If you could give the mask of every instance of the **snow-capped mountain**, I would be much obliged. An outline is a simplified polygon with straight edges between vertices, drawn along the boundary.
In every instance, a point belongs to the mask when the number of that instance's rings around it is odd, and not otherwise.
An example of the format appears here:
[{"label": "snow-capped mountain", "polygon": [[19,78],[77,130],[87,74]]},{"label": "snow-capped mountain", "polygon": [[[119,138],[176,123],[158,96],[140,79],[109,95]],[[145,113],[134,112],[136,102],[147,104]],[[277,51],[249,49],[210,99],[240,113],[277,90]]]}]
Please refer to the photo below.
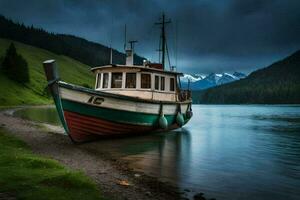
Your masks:
[{"label": "snow-capped mountain", "polygon": [[188,86],[188,81],[190,81],[190,89],[195,90],[200,90],[205,89],[219,85],[220,85],[234,81],[238,80],[242,78],[245,78],[246,76],[245,74],[238,72],[234,72],[233,74],[227,73],[217,74],[219,73],[212,73],[206,76],[202,75],[198,75],[184,74],[184,75],[181,79],[181,84],[183,88],[187,88]]},{"label": "snow-capped mountain", "polygon": [[[242,78],[242,76],[238,77],[239,76],[234,76],[233,74],[225,73],[223,73],[220,78],[216,83],[216,85],[219,85],[227,83],[238,80]],[[245,75],[244,76],[245,78]]]},{"label": "snow-capped mountain", "polygon": [[181,77],[181,81],[184,82],[189,82],[187,81],[194,82],[199,81],[205,78],[205,76],[196,74],[191,75],[193,74],[185,74],[183,75],[185,76]]}]

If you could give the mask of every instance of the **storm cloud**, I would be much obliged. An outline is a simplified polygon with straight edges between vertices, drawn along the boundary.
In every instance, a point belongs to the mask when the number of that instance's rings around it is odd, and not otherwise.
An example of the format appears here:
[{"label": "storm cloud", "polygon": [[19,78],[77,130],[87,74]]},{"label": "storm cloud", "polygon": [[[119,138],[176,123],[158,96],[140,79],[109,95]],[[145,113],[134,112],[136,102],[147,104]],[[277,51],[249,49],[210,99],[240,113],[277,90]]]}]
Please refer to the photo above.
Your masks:
[{"label": "storm cloud", "polygon": [[136,46],[137,53],[153,61],[158,61],[159,28],[153,24],[160,19],[160,15],[164,12],[172,21],[167,28],[169,46],[172,66],[177,64],[179,70],[192,73],[230,72],[237,71],[248,73],[258,68],[263,67],[300,49],[300,1],[296,0],[242,0],[213,1],[207,0],[173,1],[149,0],[91,0],[87,1],[75,0],[29,0],[20,2],[16,0],[0,0],[0,14],[19,22],[23,22],[27,25],[33,25],[51,32],[71,34],[104,44],[123,51],[124,27],[126,23],[128,39],[134,39],[140,41]]}]

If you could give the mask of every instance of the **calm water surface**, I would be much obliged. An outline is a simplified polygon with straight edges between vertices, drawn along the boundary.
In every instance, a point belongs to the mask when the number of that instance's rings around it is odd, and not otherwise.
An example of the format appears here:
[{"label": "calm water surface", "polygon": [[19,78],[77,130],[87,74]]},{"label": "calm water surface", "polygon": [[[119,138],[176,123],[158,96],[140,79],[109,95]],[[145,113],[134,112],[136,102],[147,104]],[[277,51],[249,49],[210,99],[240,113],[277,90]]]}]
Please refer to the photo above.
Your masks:
[{"label": "calm water surface", "polygon": [[[193,192],[203,192],[206,197],[227,200],[259,199],[292,200],[300,199],[300,106],[227,106],[205,105],[193,105],[194,117],[184,128],[170,132],[144,136],[98,141],[90,144],[92,145],[99,144],[99,148],[102,148],[131,163],[131,166],[135,169],[171,182],[183,189],[189,189]],[[47,115],[42,119],[50,123],[57,124],[56,112],[48,110],[39,109],[39,115]]]},{"label": "calm water surface", "polygon": [[47,123],[53,125],[61,125],[56,109],[53,107],[34,107],[32,108],[27,108],[18,110],[14,112],[14,115],[19,117],[27,119],[38,122]]}]

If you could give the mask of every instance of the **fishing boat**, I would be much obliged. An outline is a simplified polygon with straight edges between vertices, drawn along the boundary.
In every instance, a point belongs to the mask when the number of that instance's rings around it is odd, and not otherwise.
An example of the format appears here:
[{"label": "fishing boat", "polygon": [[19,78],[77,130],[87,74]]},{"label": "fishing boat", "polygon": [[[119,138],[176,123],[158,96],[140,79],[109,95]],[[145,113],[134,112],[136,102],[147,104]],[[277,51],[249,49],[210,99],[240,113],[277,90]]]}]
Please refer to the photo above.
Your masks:
[{"label": "fishing boat", "polygon": [[152,63],[145,60],[142,65],[134,65],[134,41],[131,41],[131,45],[129,49],[126,48],[126,65],[112,64],[90,68],[96,77],[95,88],[92,89],[68,83],[61,81],[57,73],[55,60],[46,60],[43,64],[48,83],[48,86],[53,97],[58,114],[65,131],[69,136],[73,142],[79,143],[94,140],[105,137],[132,135],[136,135],[176,129],[185,125],[192,118],[192,105],[191,92],[188,90],[181,90],[180,85],[180,77],[184,74],[171,70],[166,70],[164,58],[166,45],[164,39],[165,32],[164,27],[166,22],[163,14],[162,23],[162,41],[161,50],[163,55],[161,63]]}]

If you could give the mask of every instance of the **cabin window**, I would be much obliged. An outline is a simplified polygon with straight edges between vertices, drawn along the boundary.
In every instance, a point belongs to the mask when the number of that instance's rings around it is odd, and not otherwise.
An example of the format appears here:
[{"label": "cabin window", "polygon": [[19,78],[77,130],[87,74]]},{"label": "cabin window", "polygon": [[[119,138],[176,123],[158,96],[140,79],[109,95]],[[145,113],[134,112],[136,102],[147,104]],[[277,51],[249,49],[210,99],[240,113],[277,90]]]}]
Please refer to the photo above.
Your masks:
[{"label": "cabin window", "polygon": [[160,88],[163,92],[165,89],[165,77],[161,77],[161,88]]},{"label": "cabin window", "polygon": [[98,73],[97,76],[97,84],[96,88],[100,88],[101,82],[101,73]]},{"label": "cabin window", "polygon": [[136,73],[126,73],[126,86],[124,87],[129,88],[136,88]]},{"label": "cabin window", "polygon": [[109,74],[107,73],[103,73],[102,86],[102,88],[108,88],[108,84]]},{"label": "cabin window", "polygon": [[141,77],[141,88],[147,89],[151,88],[151,75],[149,74],[143,74],[142,72]]},{"label": "cabin window", "polygon": [[122,75],[124,74],[120,73],[112,73],[111,86],[111,88],[122,88]]},{"label": "cabin window", "polygon": [[155,90],[159,90],[159,76],[156,75],[155,78]]},{"label": "cabin window", "polygon": [[175,91],[175,79],[174,78],[170,78],[170,91]]}]

